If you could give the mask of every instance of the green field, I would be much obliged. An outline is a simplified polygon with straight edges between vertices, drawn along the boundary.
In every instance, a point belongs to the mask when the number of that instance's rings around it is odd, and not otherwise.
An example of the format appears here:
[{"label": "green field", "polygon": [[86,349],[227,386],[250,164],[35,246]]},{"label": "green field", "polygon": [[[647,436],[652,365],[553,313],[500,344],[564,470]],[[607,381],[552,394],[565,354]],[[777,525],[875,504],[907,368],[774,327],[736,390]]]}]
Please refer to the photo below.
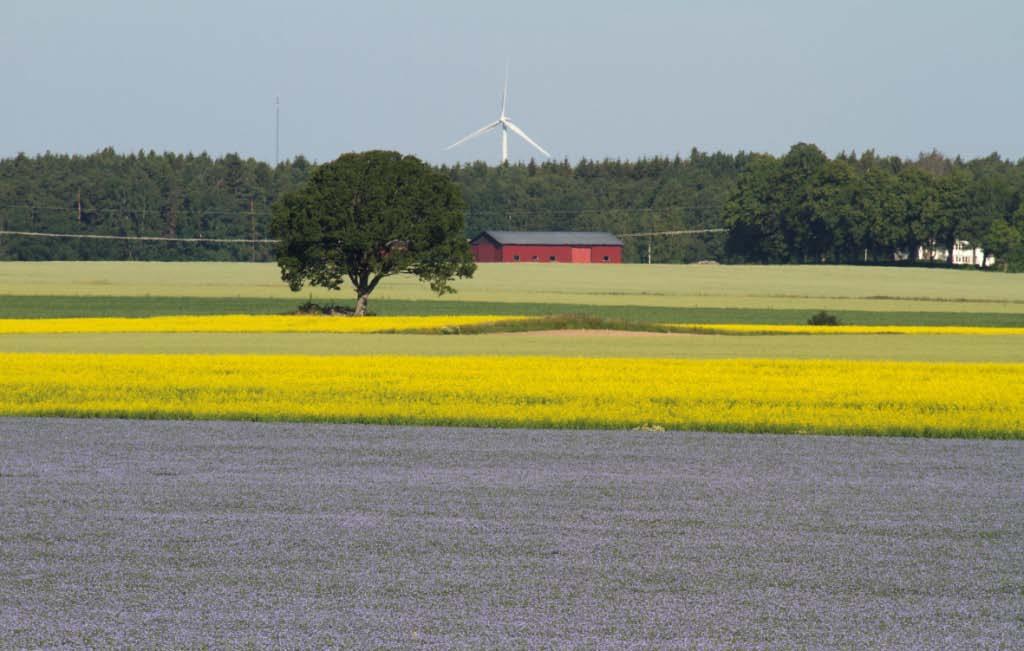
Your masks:
[{"label": "green field", "polygon": [[[481,265],[474,279],[457,282],[458,294],[437,298],[412,277],[386,279],[371,299],[371,310],[386,315],[486,314],[529,315],[580,313],[625,320],[682,323],[804,323],[812,313],[825,308],[850,325],[933,325],[1024,326],[1024,278],[1016,275],[959,270],[835,266],[577,265]],[[541,334],[441,336],[433,335],[218,334],[78,334],[74,335],[7,335],[0,337],[0,352],[99,352],[380,354],[485,354],[632,357],[771,357],[1016,362],[1024,361],[1020,336],[847,335],[832,338],[809,335],[765,336],[550,336]],[[319,302],[351,303],[349,290],[293,293],[280,281],[276,265],[233,263],[82,262],[22,263],[0,262],[0,318],[250,313],[261,314],[287,313],[311,296]]]},{"label": "green field", "polygon": [[[454,283],[459,293],[439,299],[423,284],[408,276],[384,280],[371,299],[371,309],[382,299],[416,300],[425,303],[458,301],[521,304],[525,303],[686,308],[721,308],[904,312],[1024,313],[1024,280],[1018,275],[965,270],[829,266],[607,265],[519,265],[481,264],[474,278]],[[4,262],[0,264],[0,296],[181,297],[212,297],[226,299],[284,299],[351,300],[349,289],[334,293],[316,289],[295,294],[281,281],[275,264],[123,262]]]},{"label": "green field", "polygon": [[[814,310],[729,307],[681,307],[630,305],[591,305],[566,303],[508,302],[490,302],[428,298],[420,300],[387,299],[373,300],[372,312],[388,316],[433,315],[514,315],[536,316],[579,313],[614,319],[663,323],[715,323],[804,324]],[[43,318],[123,316],[136,317],[178,315],[261,314],[285,314],[293,312],[300,301],[294,298],[182,297],[154,296],[35,296],[10,295],[0,297],[0,318]],[[1024,312],[945,312],[830,310],[846,325],[898,325],[1024,327]]]}]

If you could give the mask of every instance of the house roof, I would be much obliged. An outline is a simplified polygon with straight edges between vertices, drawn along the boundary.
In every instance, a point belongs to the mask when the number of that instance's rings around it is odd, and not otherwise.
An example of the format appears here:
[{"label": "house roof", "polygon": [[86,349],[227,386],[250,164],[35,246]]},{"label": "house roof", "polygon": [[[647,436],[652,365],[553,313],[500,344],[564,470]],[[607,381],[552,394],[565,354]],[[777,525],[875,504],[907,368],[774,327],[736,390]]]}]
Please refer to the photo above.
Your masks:
[{"label": "house roof", "polygon": [[546,231],[507,231],[485,230],[473,239],[474,242],[485,236],[502,245],[516,245],[591,246],[623,246],[622,242],[610,233],[602,232]]}]

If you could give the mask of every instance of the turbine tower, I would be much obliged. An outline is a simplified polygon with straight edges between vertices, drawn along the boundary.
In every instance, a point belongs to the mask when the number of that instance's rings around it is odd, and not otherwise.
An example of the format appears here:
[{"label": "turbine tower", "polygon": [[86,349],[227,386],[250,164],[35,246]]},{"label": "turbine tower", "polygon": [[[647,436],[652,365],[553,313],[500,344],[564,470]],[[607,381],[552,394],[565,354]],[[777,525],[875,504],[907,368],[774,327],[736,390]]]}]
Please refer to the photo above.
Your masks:
[{"label": "turbine tower", "polygon": [[508,67],[506,64],[506,72],[503,90],[500,117],[496,120],[473,132],[449,146],[445,150],[449,150],[492,130],[501,128],[501,161],[504,165],[508,160],[508,132],[511,131],[523,139],[547,157],[551,157],[549,153],[532,140],[522,129],[517,126],[507,117],[506,112],[508,89]]}]

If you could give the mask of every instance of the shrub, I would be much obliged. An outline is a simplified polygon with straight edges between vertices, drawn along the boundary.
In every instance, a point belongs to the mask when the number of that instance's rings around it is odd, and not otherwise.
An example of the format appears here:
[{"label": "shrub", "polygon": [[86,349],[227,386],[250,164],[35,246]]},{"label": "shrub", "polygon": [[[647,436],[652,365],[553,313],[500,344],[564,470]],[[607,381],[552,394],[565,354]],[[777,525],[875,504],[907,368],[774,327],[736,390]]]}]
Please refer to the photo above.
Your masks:
[{"label": "shrub", "polygon": [[817,326],[836,326],[840,325],[839,319],[834,315],[823,310],[809,317],[807,323],[808,325]]},{"label": "shrub", "polygon": [[320,305],[310,300],[300,305],[297,309],[297,314],[305,314],[335,316],[351,316],[355,313],[353,308],[335,304]]}]

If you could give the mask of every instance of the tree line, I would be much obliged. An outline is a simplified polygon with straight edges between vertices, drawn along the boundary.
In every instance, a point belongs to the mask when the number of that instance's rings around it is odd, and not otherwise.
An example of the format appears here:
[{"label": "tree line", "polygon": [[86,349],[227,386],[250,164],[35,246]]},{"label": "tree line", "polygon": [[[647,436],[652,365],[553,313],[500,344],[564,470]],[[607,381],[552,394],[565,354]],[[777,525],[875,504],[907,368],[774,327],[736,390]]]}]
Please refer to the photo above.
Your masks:
[{"label": "tree line", "polygon": [[[728,233],[624,237],[626,261],[683,262],[853,263],[890,264],[901,254],[913,255],[922,244],[945,248],[962,239],[982,247],[1013,268],[1024,267],[1024,164],[995,156],[967,161],[931,153],[912,160],[844,152],[831,159],[813,145],[797,144],[784,156],[740,152],[733,154],[691,151],[687,157],[535,162],[496,166],[483,163],[435,167],[459,186],[467,205],[466,237],[484,230],[600,230],[623,234],[727,227]],[[259,239],[267,237],[273,203],[306,182],[315,166],[300,156],[273,166],[233,154],[215,158],[206,155],[142,152],[123,154],[108,149],[86,156],[48,154],[0,159],[0,230],[111,235]],[[262,244],[210,244],[34,238],[0,235],[0,259],[36,260],[59,259],[273,260],[273,248]]]},{"label": "tree line", "polygon": [[[308,177],[314,165],[301,156],[276,166],[231,154],[214,159],[208,155],[144,152],[121,154],[109,148],[84,157],[48,153],[33,157],[22,155],[0,161],[0,230],[122,236],[150,236],[180,238],[265,238],[270,220],[270,207],[279,195],[300,186]],[[155,259],[160,260],[272,260],[274,255],[269,246],[35,238],[0,235],[0,259],[33,260]]]},{"label": "tree line", "polygon": [[1024,257],[1024,163],[1011,163],[995,155],[974,160],[948,159],[934,152],[910,162],[894,157],[880,158],[869,151],[860,156],[842,154],[831,160],[812,144],[797,144],[783,157],[751,155],[724,212],[724,222],[729,229],[725,252],[727,258],[766,263],[891,263],[902,257],[916,263],[923,251],[928,259],[944,251],[947,264],[952,264],[954,244],[961,241],[995,256],[1002,268],[1021,268]]}]

